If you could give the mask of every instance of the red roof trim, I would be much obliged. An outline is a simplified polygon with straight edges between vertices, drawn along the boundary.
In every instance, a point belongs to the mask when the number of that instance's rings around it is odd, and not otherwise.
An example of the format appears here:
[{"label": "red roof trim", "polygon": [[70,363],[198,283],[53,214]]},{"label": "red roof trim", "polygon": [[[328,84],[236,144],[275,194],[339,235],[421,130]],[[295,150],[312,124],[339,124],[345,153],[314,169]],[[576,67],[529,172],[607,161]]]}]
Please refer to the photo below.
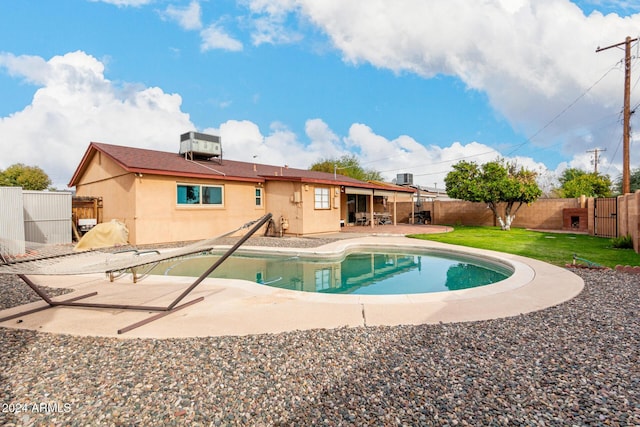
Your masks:
[{"label": "red roof trim", "polygon": [[72,187],[76,185],[86,170],[92,157],[98,152],[102,153],[126,171],[132,173],[137,173],[185,178],[216,179],[230,181],[251,182],[258,183],[268,181],[289,181],[364,188],[413,193],[415,189],[404,187],[382,185],[361,181],[340,175],[334,176],[334,174],[301,169],[227,160],[223,160],[221,164],[207,161],[191,161],[176,153],[172,153],[138,148],[91,142],[80,163],[67,186]]},{"label": "red roof trim", "polygon": [[156,169],[135,168],[127,169],[129,172],[155,175],[166,176],[172,176],[186,178],[203,179],[207,179],[209,180],[219,178],[220,180],[231,181],[239,181],[260,183],[265,181],[264,179],[219,175],[207,174],[183,173],[176,173],[172,171],[167,171]]},{"label": "red roof trim", "polygon": [[96,149],[92,141],[88,147],[83,156],[81,160],[72,177],[67,185],[69,187],[75,186],[80,177],[85,170],[90,160],[91,156]]}]

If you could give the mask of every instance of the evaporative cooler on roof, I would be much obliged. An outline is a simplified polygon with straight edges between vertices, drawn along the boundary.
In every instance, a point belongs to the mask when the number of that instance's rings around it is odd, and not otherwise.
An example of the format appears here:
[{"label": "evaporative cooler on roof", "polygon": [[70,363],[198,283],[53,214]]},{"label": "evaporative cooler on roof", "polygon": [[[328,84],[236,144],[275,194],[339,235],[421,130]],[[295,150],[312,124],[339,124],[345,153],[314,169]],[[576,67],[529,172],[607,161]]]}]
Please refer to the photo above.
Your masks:
[{"label": "evaporative cooler on roof", "polygon": [[204,158],[208,159],[213,158],[218,158],[221,162],[222,156],[221,139],[219,136],[211,135],[195,132],[188,132],[180,135],[180,154],[192,159],[197,158]]},{"label": "evaporative cooler on roof", "polygon": [[402,174],[397,174],[396,183],[399,185],[413,185],[413,174],[409,173],[400,173]]}]

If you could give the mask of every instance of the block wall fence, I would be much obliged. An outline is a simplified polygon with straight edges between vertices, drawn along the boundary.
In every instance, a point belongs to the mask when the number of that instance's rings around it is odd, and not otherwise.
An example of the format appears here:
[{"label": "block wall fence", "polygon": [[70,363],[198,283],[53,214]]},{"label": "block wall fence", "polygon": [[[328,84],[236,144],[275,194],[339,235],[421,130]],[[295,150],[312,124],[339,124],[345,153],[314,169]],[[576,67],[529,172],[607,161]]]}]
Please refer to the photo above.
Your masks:
[{"label": "block wall fence", "polygon": [[[512,225],[514,227],[544,230],[559,230],[575,232],[582,232],[594,235],[595,225],[594,202],[593,198],[582,197],[570,199],[539,199],[530,205],[523,205],[518,211]],[[492,212],[485,203],[478,203],[456,200],[434,200],[430,202],[423,202],[420,207],[416,207],[414,211],[430,211],[432,224],[447,225],[488,226],[495,226],[499,225]],[[640,190],[635,193],[617,197],[617,220],[618,236],[630,235],[633,239],[635,252],[640,253]],[[397,220],[401,223],[409,223],[411,216],[411,203],[398,204],[397,211]]]},{"label": "block wall fence", "polygon": [[640,253],[640,190],[633,193],[618,197],[618,212],[617,216],[618,224],[618,236],[624,236],[629,235],[632,237],[636,253]]}]

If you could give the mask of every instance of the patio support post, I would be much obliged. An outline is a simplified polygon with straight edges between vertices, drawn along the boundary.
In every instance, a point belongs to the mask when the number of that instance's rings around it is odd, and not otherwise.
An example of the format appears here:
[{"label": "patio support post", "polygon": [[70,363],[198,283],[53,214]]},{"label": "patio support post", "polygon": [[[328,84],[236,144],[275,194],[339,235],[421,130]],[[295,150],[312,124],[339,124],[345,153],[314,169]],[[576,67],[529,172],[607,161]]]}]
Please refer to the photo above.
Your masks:
[{"label": "patio support post", "polygon": [[415,207],[414,196],[412,193],[411,198],[411,215],[410,222],[411,224],[415,224]]},{"label": "patio support post", "polygon": [[369,209],[370,227],[373,228],[374,226],[374,196],[373,191],[372,191],[369,197]]},{"label": "patio support post", "polygon": [[393,209],[393,224],[394,226],[397,225],[397,192],[398,191],[394,192]]}]

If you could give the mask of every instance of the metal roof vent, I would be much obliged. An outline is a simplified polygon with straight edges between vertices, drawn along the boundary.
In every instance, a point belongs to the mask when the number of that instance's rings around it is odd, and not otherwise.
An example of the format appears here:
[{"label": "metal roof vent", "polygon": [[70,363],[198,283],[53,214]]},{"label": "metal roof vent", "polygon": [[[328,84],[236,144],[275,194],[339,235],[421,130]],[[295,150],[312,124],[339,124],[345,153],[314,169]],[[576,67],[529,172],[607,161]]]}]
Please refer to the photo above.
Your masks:
[{"label": "metal roof vent", "polygon": [[220,136],[210,135],[191,131],[180,135],[180,150],[179,154],[191,159],[198,158],[204,158],[206,159],[217,158],[221,164],[222,158],[222,153],[221,140]]}]

